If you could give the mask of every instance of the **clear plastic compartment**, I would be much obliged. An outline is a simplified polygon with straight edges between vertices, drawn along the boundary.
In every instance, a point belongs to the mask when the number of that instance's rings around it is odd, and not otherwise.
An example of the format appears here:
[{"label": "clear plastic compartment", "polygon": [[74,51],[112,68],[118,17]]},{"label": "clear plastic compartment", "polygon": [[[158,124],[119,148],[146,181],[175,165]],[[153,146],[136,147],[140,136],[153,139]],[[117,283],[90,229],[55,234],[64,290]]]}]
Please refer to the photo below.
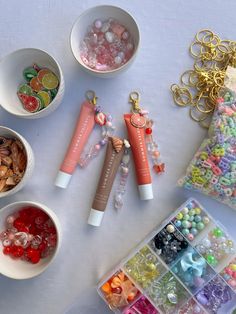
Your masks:
[{"label": "clear plastic compartment", "polygon": [[[207,210],[201,206],[197,200],[190,198],[157,228],[153,231],[122,262],[99,283],[98,292],[113,312],[125,314],[169,314],[174,313],[178,314],[229,313],[236,313],[236,296],[235,292],[236,288],[236,255],[234,251],[235,244],[224,228],[208,214]],[[201,249],[201,245],[211,246],[216,242],[218,246],[214,246],[214,253],[218,252],[219,245],[227,244],[228,250],[214,257],[218,259],[216,264],[212,263],[213,259]],[[204,295],[214,285],[219,287],[213,293],[218,294],[218,309],[214,310],[213,306],[203,304]],[[192,230],[197,225],[189,225],[193,222],[197,223],[201,222],[205,225],[198,224],[197,232]],[[222,291],[226,291],[224,296],[219,295]],[[183,220],[190,223],[182,224]],[[181,220],[181,225],[175,222]],[[188,234],[194,233],[194,238]],[[230,278],[225,275],[231,274]]]}]

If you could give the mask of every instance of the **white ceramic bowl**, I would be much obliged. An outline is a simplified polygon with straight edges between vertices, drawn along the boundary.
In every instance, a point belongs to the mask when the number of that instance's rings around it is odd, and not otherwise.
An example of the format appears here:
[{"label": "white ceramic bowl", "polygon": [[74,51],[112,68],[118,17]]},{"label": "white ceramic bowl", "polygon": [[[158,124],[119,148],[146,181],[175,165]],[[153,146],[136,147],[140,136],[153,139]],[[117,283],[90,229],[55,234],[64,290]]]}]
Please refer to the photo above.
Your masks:
[{"label": "white ceramic bowl", "polygon": [[[109,5],[103,5],[90,8],[80,15],[74,24],[72,29],[70,38],[71,46],[72,51],[75,58],[83,69],[92,74],[99,77],[106,78],[113,77],[126,70],[127,70],[134,60],[138,50],[139,46],[140,38],[140,34],[138,26],[136,22],[132,16],[127,12],[121,8]],[[109,18],[113,18],[117,20],[126,27],[129,31],[134,41],[135,48],[132,57],[123,65],[116,69],[108,71],[100,71],[92,69],[85,65],[81,59],[80,54],[80,44],[85,36],[89,25],[91,25],[97,19],[105,20]]]},{"label": "white ceramic bowl", "polygon": [[[7,111],[12,114],[22,118],[40,118],[45,116],[54,111],[58,107],[62,100],[64,93],[64,80],[61,68],[56,60],[46,52],[38,49],[30,48],[26,48],[15,51],[4,57],[0,62],[0,105]],[[17,90],[21,84],[25,83],[23,76],[23,70],[28,67],[36,63],[41,67],[45,67],[51,69],[57,76],[60,82],[58,92],[56,96],[50,104],[45,108],[35,113],[31,113],[25,110],[22,105],[17,95]]]},{"label": "white ceramic bowl", "polygon": [[25,186],[25,185],[32,175],[34,168],[34,163],[35,165],[34,159],[34,155],[31,147],[24,137],[19,134],[13,130],[9,128],[2,126],[0,126],[0,136],[3,136],[11,138],[15,138],[19,140],[23,145],[25,149],[27,159],[27,163],[24,175],[20,182],[13,188],[11,190],[4,192],[0,192],[0,198],[8,196],[13,194],[17,192]]},{"label": "white ceramic bowl", "polygon": [[39,208],[43,211],[47,213],[54,223],[57,233],[57,245],[55,250],[53,254],[46,258],[41,259],[38,264],[32,264],[25,261],[19,260],[15,260],[8,256],[3,254],[2,250],[3,248],[0,240],[0,274],[4,275],[13,279],[28,279],[36,276],[42,273],[51,263],[54,259],[59,249],[61,241],[61,229],[59,221],[57,217],[53,211],[44,205],[36,202],[24,201],[20,202],[16,202],[8,205],[1,209],[0,210],[0,233],[5,230],[5,223],[6,217],[26,206],[31,206]]}]

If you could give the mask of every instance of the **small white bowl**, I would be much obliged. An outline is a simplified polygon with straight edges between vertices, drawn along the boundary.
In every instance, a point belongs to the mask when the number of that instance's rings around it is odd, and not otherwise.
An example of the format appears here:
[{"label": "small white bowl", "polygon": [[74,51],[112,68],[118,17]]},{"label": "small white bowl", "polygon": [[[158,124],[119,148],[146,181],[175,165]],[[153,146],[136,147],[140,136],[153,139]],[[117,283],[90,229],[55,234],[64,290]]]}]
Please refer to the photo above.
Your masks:
[{"label": "small white bowl", "polygon": [[27,162],[25,172],[23,177],[21,180],[15,187],[8,191],[4,192],[0,192],[0,198],[8,196],[13,194],[17,192],[23,188],[32,175],[33,173],[35,161],[34,163],[34,155],[31,147],[24,137],[19,134],[13,130],[9,128],[2,126],[0,126],[0,136],[5,136],[5,137],[18,139],[23,145],[25,149],[27,160]]},{"label": "small white bowl", "polygon": [[[132,16],[127,12],[119,7],[108,5],[102,5],[93,7],[87,10],[80,15],[74,24],[71,33],[70,39],[72,52],[75,58],[83,69],[89,73],[102,78],[108,78],[113,77],[126,70],[127,70],[134,60],[138,50],[140,41],[140,34],[138,26],[136,22]],[[129,31],[134,41],[134,51],[132,57],[123,65],[116,69],[107,71],[101,71],[93,69],[85,65],[81,59],[80,54],[80,45],[86,34],[88,27],[97,19],[105,20],[109,18],[113,18],[117,20],[126,27]]]},{"label": "small white bowl", "polygon": [[[46,116],[57,108],[61,102],[64,94],[64,80],[62,71],[57,61],[51,56],[46,52],[38,49],[30,48],[26,48],[15,51],[4,57],[0,62],[0,105],[7,111],[12,114],[22,118],[40,118]],[[25,68],[32,66],[35,62],[37,64],[41,67],[45,67],[48,68],[54,72],[58,78],[60,83],[57,95],[47,107],[35,113],[31,113],[25,110],[22,105],[17,95],[17,90],[21,84],[25,83],[23,76],[23,72]]]},{"label": "small white bowl", "polygon": [[47,213],[52,220],[55,226],[57,233],[57,244],[55,250],[53,254],[46,258],[41,259],[38,264],[32,264],[25,261],[19,260],[15,260],[8,256],[9,255],[4,255],[2,251],[3,247],[0,240],[0,272],[1,274],[13,279],[28,279],[36,276],[40,274],[51,264],[58,252],[60,246],[61,240],[61,230],[60,223],[55,213],[45,205],[36,202],[26,201],[11,203],[0,210],[0,233],[5,230],[5,223],[6,217],[16,212],[22,208],[26,206],[31,206],[36,207]]}]

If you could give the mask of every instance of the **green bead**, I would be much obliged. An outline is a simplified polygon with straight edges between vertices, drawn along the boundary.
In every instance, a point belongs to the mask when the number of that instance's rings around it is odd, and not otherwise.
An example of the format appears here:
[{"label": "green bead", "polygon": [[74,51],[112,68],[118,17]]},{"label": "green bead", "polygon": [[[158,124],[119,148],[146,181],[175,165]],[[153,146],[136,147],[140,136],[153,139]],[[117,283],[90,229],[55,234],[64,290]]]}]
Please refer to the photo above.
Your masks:
[{"label": "green bead", "polygon": [[193,209],[192,208],[189,212],[189,213],[190,216],[194,216],[195,214],[195,210]]},{"label": "green bead", "polygon": [[190,217],[187,213],[186,215],[184,215],[183,219],[188,221]]},{"label": "green bead", "polygon": [[213,235],[217,237],[219,237],[223,236],[223,233],[221,229],[219,228],[215,228],[213,231]]},{"label": "green bead", "polygon": [[203,222],[198,222],[196,226],[197,229],[199,230],[203,230],[205,226]]},{"label": "green bead", "polygon": [[189,229],[186,228],[182,230],[183,235],[188,235],[189,233]]},{"label": "green bead", "polygon": [[189,224],[190,223],[186,220],[183,220],[182,223],[182,227],[184,228],[188,228]]},{"label": "green bead", "polygon": [[191,223],[192,228],[196,228],[197,223],[194,221],[192,222]]},{"label": "green bead", "polygon": [[217,262],[215,257],[214,256],[209,254],[209,255],[206,256],[207,262],[211,265],[216,265]]}]

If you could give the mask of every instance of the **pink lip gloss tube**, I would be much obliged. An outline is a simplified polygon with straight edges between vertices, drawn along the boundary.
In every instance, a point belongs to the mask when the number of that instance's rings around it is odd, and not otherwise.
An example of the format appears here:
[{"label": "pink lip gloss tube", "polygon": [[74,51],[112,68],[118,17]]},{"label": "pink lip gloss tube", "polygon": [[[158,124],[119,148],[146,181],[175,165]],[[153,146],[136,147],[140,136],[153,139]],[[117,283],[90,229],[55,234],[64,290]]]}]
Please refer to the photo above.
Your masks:
[{"label": "pink lip gloss tube", "polygon": [[66,188],[68,185],[73,173],[74,172],[79,161],[80,156],[87,141],[93,129],[95,124],[94,115],[94,104],[90,103],[89,101],[85,101],[81,106],[80,114],[79,115],[72,139],[68,148],[62,164],[58,173],[55,181],[55,185],[62,188]]}]

